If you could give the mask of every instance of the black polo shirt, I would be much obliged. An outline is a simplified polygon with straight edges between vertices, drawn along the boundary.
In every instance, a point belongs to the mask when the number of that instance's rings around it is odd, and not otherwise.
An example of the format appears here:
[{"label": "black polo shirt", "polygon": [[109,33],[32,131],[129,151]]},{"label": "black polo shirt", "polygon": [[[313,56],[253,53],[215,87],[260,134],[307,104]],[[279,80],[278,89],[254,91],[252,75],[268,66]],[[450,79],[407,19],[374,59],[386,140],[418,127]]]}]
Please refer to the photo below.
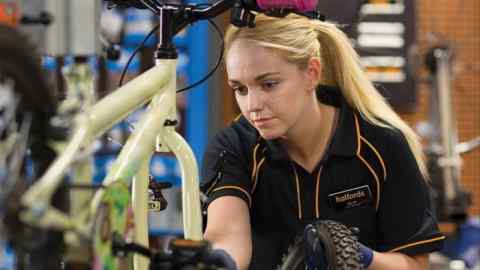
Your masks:
[{"label": "black polo shirt", "polygon": [[252,231],[253,253],[250,269],[275,269],[296,234],[303,230],[305,225],[317,219],[331,219],[360,229],[360,241],[378,251],[396,251],[412,255],[441,250],[444,238],[439,231],[430,206],[427,187],[404,136],[397,129],[375,126],[365,121],[357,112],[353,110],[335,88],[320,87],[318,97],[322,102],[339,108],[338,124],[326,154],[311,174],[290,159],[277,140],[264,140],[255,129],[245,118],[241,117],[217,134],[208,147],[204,159],[203,178],[206,183],[203,188],[210,202],[222,196],[235,196],[241,198],[249,206]]}]

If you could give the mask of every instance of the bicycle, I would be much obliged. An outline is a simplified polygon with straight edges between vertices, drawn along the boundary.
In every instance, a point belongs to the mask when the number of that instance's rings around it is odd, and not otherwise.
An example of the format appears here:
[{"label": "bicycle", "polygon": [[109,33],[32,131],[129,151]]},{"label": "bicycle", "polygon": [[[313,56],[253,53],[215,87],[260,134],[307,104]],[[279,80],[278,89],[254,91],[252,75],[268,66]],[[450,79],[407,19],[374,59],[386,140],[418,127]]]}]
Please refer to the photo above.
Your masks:
[{"label": "bicycle", "polygon": [[[310,17],[318,17],[317,12],[305,12],[316,7],[313,1],[302,7],[306,3],[235,1],[219,0],[208,6],[164,3],[154,0],[109,0],[110,5],[143,8],[148,8],[160,18],[159,30],[160,35],[156,58],[156,65],[97,102],[93,98],[88,88],[78,96],[68,99],[61,106],[63,114],[73,126],[65,144],[56,145],[58,156],[53,160],[37,160],[51,163],[34,183],[25,190],[16,190],[5,194],[19,197],[6,199],[0,202],[16,202],[8,211],[10,220],[15,220],[20,228],[40,228],[39,230],[58,230],[63,235],[68,253],[76,252],[87,255],[80,261],[88,265],[91,261],[95,269],[120,269],[132,264],[126,254],[133,252],[133,269],[148,269],[149,259],[160,264],[174,259],[148,249],[147,203],[148,199],[148,167],[152,153],[171,151],[177,158],[181,167],[184,234],[185,242],[177,242],[178,250],[194,251],[193,261],[181,262],[186,266],[210,259],[196,255],[208,253],[208,245],[202,241],[202,223],[197,165],[192,151],[185,140],[175,131],[176,117],[175,101],[176,87],[175,67],[177,54],[172,40],[174,35],[193,22],[210,19],[230,9],[232,13],[232,23],[241,27],[254,25],[254,12],[267,12],[273,16],[284,16],[291,12],[300,13]],[[91,142],[131,112],[148,103],[148,110],[142,116],[101,185],[97,186],[89,184],[92,174],[88,160]],[[32,133],[32,138],[39,136],[41,144],[52,152],[46,132],[56,133],[61,126],[52,125],[52,121],[59,118],[52,113],[53,104],[39,104],[35,101],[29,100],[33,104],[45,106],[44,121],[36,121],[41,127],[42,132]],[[51,201],[56,194],[64,195],[61,189],[69,188],[96,189],[93,199],[88,196],[77,196],[71,201],[70,214]],[[75,168],[73,183],[65,185],[64,178],[74,164]],[[9,172],[9,183],[23,183],[23,175],[18,177]],[[229,267],[226,261],[220,257],[213,265]],[[15,141],[25,144],[28,132],[21,132],[24,136]],[[53,264],[61,262],[61,247]],[[31,98],[31,91],[20,98]],[[85,100],[79,106],[75,98]],[[48,265],[48,270],[61,267]],[[24,155],[24,148],[15,149]],[[9,120],[16,129],[16,121]],[[41,96],[49,91],[42,89]],[[89,245],[94,245],[90,255]],[[28,116],[22,111],[14,112]],[[35,69],[35,75],[42,73]],[[80,59],[80,67],[85,59]],[[64,199],[59,202],[70,201]],[[22,78],[17,81],[27,80]]]},{"label": "bicycle", "polygon": [[[26,250],[34,250],[39,254],[43,254],[37,249],[40,243],[48,245],[53,241],[61,241],[61,235],[48,231],[42,231],[29,226],[19,226],[21,223],[16,214],[20,206],[15,196],[25,191],[28,187],[29,182],[37,175],[42,174],[47,168],[49,163],[55,159],[55,153],[46,143],[49,135],[44,127],[48,126],[48,122],[53,115],[56,102],[42,75],[39,59],[35,57],[33,49],[26,38],[10,27],[0,24],[0,37],[2,41],[0,45],[0,123],[0,182],[2,186],[0,190],[0,213],[4,220],[0,225],[0,230],[2,234],[8,227],[13,229],[8,234],[15,245],[17,257],[22,257]],[[25,163],[23,158],[29,148],[28,158],[31,164],[36,168],[27,175],[23,174]],[[60,207],[63,200],[57,192],[52,201],[55,206]],[[45,262],[45,268],[50,263]],[[42,103],[36,102],[42,99]],[[23,181],[17,181],[20,177]],[[23,66],[17,64],[22,62]]]}]

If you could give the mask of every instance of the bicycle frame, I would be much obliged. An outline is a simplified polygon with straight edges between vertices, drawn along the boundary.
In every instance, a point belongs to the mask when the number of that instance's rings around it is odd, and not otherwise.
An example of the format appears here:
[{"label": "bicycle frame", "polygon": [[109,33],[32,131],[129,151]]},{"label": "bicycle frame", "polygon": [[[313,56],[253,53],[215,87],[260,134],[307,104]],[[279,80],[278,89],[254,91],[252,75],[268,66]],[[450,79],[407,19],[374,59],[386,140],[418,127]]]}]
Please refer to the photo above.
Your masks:
[{"label": "bicycle frame", "polygon": [[[96,224],[97,215],[110,221],[116,229],[124,230],[124,216],[128,209],[130,197],[134,215],[133,242],[148,248],[148,171],[151,157],[156,149],[173,152],[180,164],[182,181],[182,199],[184,238],[191,240],[202,240],[202,234],[198,173],[198,168],[193,152],[187,143],[174,129],[172,124],[176,119],[176,53],[172,41],[174,35],[189,24],[199,20],[215,17],[233,6],[233,2],[220,0],[210,7],[202,8],[192,6],[181,8],[174,6],[159,7],[158,13],[160,20],[160,33],[157,60],[156,65],[91,106],[87,105],[83,112],[74,117],[72,134],[64,148],[60,150],[58,156],[39,180],[30,187],[20,199],[24,209],[19,215],[22,221],[28,224],[49,229],[55,228],[64,231],[65,242],[72,248],[70,253],[77,257],[75,247],[82,249],[80,244],[83,239],[92,240],[91,234],[99,229]],[[92,201],[85,195],[76,197],[70,215],[55,208],[49,203],[56,190],[63,184],[64,178],[70,166],[77,162],[78,154],[87,151],[90,144],[98,137],[135,110],[146,104],[150,100],[147,112],[143,114],[134,130],[104,179],[102,189],[96,191]],[[106,198],[117,191],[129,199],[121,202],[122,213],[117,216],[116,204],[111,215],[104,207]],[[74,182],[86,185],[90,184],[92,173],[91,165],[83,161],[76,169]],[[149,260],[134,253],[133,260],[134,269],[147,269]],[[103,250],[113,248],[104,246],[109,240],[97,243],[95,238],[95,252],[99,252],[103,261]],[[113,239],[114,229],[108,228],[108,232]],[[132,189],[128,194],[130,183]],[[113,204],[106,203],[107,208]],[[107,250],[106,258],[110,256]]]},{"label": "bicycle frame", "polygon": [[[155,66],[102,99],[88,110],[76,116],[74,130],[70,139],[64,150],[57,158],[44,175],[25,193],[21,200],[27,209],[21,214],[21,218],[26,222],[33,225],[70,231],[88,237],[93,224],[93,219],[99,206],[101,195],[114,183],[120,181],[128,185],[132,184],[132,202],[135,215],[134,242],[148,247],[148,211],[147,207],[148,181],[148,170],[151,157],[155,150],[158,143],[172,151],[178,159],[181,167],[184,235],[185,239],[202,240],[198,173],[197,163],[191,149],[183,138],[176,132],[172,126],[165,126],[166,120],[175,120],[176,110],[176,60],[159,60]],[[151,99],[148,110],[141,118],[103,182],[105,188],[97,191],[88,209],[70,216],[50,206],[50,200],[55,190],[62,184],[64,175],[68,169],[75,161],[76,155],[84,149],[98,137],[133,111],[145,104]],[[83,178],[90,180],[87,173]],[[143,263],[133,262],[138,266]]]}]

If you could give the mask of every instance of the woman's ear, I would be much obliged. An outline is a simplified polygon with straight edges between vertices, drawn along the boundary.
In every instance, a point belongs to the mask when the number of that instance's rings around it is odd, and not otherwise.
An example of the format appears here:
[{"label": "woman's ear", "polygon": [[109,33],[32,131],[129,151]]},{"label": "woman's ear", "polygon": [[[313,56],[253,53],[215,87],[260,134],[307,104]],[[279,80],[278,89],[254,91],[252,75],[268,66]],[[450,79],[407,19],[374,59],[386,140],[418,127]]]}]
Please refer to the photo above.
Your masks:
[{"label": "woman's ear", "polygon": [[309,80],[312,84],[310,89],[315,89],[318,85],[320,82],[322,67],[321,65],[320,58],[316,57],[311,57],[308,63],[307,69],[307,73]]}]

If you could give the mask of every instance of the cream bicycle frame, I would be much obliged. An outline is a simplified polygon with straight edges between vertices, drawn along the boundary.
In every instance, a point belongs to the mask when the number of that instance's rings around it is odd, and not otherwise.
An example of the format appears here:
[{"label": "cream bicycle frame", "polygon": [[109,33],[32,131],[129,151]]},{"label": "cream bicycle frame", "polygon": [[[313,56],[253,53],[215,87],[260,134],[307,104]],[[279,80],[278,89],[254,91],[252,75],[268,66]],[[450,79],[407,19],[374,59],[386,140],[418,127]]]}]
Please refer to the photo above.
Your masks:
[{"label": "cream bicycle frame", "polygon": [[[174,120],[176,113],[176,60],[158,60],[156,65],[99,101],[88,110],[76,116],[73,133],[65,148],[51,165],[42,177],[22,196],[21,201],[26,208],[21,214],[22,220],[32,225],[69,231],[88,237],[93,225],[93,218],[99,206],[104,189],[99,189],[88,207],[83,207],[82,211],[71,216],[52,207],[50,201],[56,189],[62,184],[65,173],[75,161],[76,155],[93,142],[98,137],[135,110],[151,100],[147,110],[142,116],[117,158],[109,170],[103,184],[106,188],[115,181],[124,181],[128,184],[132,184],[132,203],[135,223],[134,242],[148,247],[148,211],[147,207],[149,166],[151,157],[159,143],[170,150],[177,158],[181,167],[184,238],[198,240],[202,239],[202,231],[197,163],[192,150],[184,139],[170,126],[165,125],[166,120]],[[149,263],[138,256],[134,256],[134,269],[145,269]],[[87,173],[82,178],[86,178],[92,174]]]}]

